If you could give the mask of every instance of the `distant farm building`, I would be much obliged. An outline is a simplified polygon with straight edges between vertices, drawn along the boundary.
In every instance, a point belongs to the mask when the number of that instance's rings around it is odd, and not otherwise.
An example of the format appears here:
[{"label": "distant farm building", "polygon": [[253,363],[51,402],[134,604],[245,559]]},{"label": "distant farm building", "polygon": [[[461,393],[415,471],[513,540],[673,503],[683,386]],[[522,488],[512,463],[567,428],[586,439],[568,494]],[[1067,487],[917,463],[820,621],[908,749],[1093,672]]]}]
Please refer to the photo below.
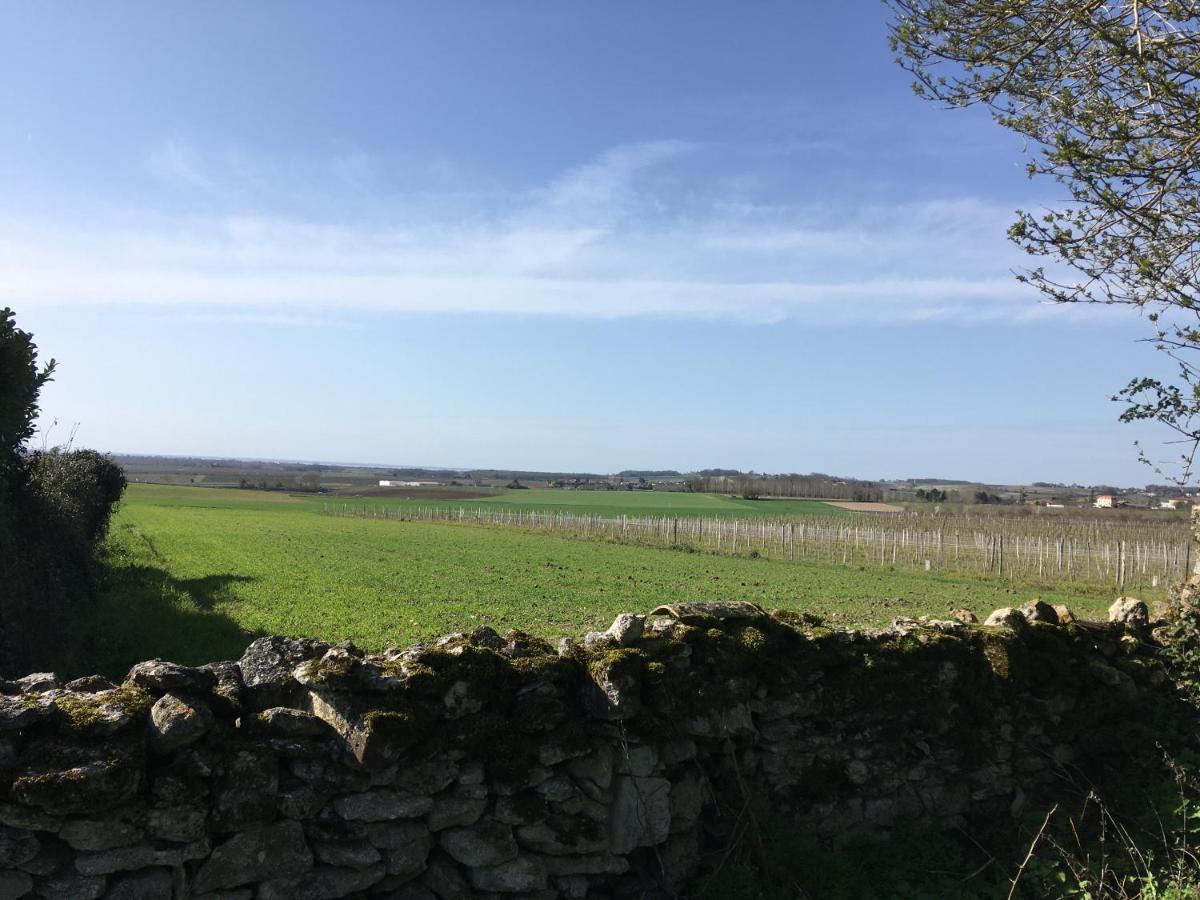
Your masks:
[{"label": "distant farm building", "polygon": [[1161,501],[1159,505],[1160,509],[1171,510],[1183,510],[1188,508],[1192,505],[1192,501],[1185,497],[1179,497]]},{"label": "distant farm building", "polygon": [[1121,503],[1112,495],[1100,495],[1095,498],[1094,505],[1095,508],[1108,509],[1114,508]]},{"label": "distant farm building", "polygon": [[379,487],[411,487],[436,486],[440,482],[432,481],[411,481],[389,480],[379,480]]}]

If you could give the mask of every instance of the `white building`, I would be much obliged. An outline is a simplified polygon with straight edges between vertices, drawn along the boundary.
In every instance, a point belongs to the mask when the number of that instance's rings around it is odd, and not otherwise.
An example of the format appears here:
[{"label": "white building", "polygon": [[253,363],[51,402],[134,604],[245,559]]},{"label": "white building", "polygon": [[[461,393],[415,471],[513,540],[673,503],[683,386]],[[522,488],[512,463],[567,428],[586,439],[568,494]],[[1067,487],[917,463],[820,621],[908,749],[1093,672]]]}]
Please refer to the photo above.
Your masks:
[{"label": "white building", "polygon": [[410,481],[388,480],[379,480],[379,487],[410,487],[435,486],[440,483],[431,481]]}]

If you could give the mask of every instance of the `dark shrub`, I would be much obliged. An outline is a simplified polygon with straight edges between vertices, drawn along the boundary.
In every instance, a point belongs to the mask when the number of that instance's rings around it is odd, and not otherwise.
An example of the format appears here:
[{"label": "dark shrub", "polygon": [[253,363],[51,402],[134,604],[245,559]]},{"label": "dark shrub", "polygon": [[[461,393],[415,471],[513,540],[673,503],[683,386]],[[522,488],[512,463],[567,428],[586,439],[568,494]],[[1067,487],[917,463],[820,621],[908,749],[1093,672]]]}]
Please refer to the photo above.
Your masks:
[{"label": "dark shrub", "polygon": [[77,529],[87,544],[96,544],[105,538],[110,516],[126,485],[126,480],[119,466],[106,456],[92,450],[65,452],[55,450],[43,453],[36,453],[27,458],[30,487],[42,496],[65,528]]},{"label": "dark shrub", "polygon": [[126,483],[120,468],[107,457],[90,450],[25,453],[24,445],[33,433],[40,390],[53,372],[53,362],[39,371],[32,336],[16,328],[11,310],[1,309],[0,314],[0,675],[21,674],[35,668],[74,668],[80,664],[91,633],[89,616],[97,582],[97,553],[107,530],[109,519]]}]

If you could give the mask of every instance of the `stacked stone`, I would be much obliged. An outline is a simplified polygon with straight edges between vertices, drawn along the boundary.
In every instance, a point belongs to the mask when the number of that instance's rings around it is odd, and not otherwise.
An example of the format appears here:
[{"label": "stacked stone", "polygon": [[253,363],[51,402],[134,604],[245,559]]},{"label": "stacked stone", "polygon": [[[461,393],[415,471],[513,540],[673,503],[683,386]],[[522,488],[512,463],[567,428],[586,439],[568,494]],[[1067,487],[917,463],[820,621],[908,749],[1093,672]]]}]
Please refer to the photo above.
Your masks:
[{"label": "stacked stone", "polygon": [[[1094,696],[1104,696],[1116,729],[1123,709],[1146,704],[1162,682],[1144,605],[1114,605],[1114,624],[1087,627],[1042,604],[994,614],[987,625],[904,619],[879,632],[832,631],[813,619],[737,603],[668,605],[646,616],[622,614],[609,630],[553,649],[540,639],[482,628],[412,648],[368,655],[353,646],[267,636],[252,643],[241,660],[192,667],[156,660],[135,665],[119,686],[94,676],[64,684],[44,673],[0,685],[0,897],[244,900],[369,897],[451,900],[468,897],[597,898],[670,896],[694,876],[705,854],[727,846],[740,809],[766,808],[827,839],[885,835],[895,823],[953,825],[1043,796],[1057,766],[1078,762],[1080,729],[1071,716]],[[1048,685],[1037,669],[1050,659],[1083,675]]]}]

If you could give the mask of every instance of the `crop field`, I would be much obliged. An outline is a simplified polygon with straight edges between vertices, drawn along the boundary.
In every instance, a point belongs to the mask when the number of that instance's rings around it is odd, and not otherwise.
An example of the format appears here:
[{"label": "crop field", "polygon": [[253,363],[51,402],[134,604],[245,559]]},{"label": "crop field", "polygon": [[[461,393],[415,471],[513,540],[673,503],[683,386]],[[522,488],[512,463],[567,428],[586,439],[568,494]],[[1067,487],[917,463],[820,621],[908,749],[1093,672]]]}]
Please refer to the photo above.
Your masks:
[{"label": "crop field", "polygon": [[735,518],[765,517],[780,518],[820,515],[834,517],[843,515],[847,512],[821,500],[791,499],[771,499],[750,500],[713,494],[660,491],[609,491],[554,489],[510,490],[490,497],[472,497],[459,501],[445,499],[442,495],[426,499],[421,491],[414,491],[412,499],[369,496],[359,498],[327,497],[328,505],[385,504],[401,508],[439,508],[452,509],[460,507],[533,512],[564,512],[577,515],[628,516],[693,516]]},{"label": "crop field", "polygon": [[118,676],[133,660],[157,656],[188,663],[238,656],[248,641],[265,632],[354,641],[367,648],[401,645],[486,622],[499,630],[518,628],[550,638],[606,626],[618,611],[648,611],[664,601],[684,599],[735,599],[814,613],[840,625],[884,624],[897,615],[942,614],[962,606],[982,614],[1038,596],[1052,603],[1066,602],[1082,613],[1101,615],[1113,592],[1093,585],[1054,590],[1033,582],[707,554],[567,537],[519,529],[322,515],[319,500],[267,492],[131,484],[114,521],[108,547],[112,572],[101,606],[97,633],[105,636],[95,650],[96,668]]}]

